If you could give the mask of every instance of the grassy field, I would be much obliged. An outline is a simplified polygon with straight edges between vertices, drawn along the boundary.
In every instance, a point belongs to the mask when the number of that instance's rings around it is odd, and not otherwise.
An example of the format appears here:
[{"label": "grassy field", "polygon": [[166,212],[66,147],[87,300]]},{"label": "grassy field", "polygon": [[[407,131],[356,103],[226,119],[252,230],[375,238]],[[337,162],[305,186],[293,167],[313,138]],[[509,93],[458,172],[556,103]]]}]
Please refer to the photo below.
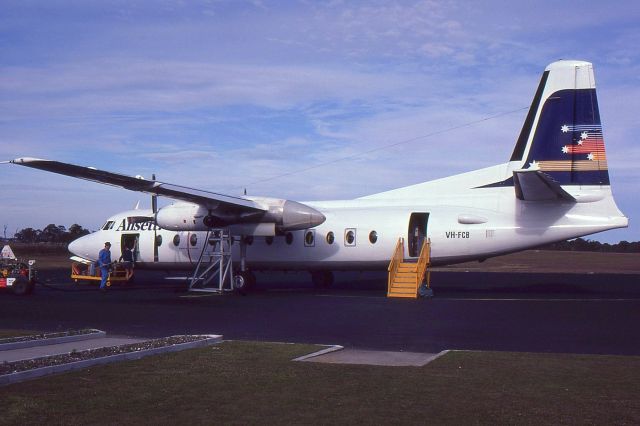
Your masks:
[{"label": "grassy field", "polygon": [[538,272],[577,273],[619,273],[640,274],[640,253],[610,253],[542,250],[530,250],[488,259],[484,262],[469,262],[443,267],[436,268],[432,270],[494,272]]},{"label": "grassy field", "polygon": [[34,331],[16,330],[12,330],[2,329],[4,330],[0,330],[0,339],[16,337],[31,335],[37,334],[39,333]]},{"label": "grassy field", "polygon": [[317,350],[315,346],[242,342],[226,342],[218,346],[147,358],[142,360],[100,367],[8,386],[0,388],[0,424],[296,424],[496,424],[613,424],[640,424],[640,357],[595,356],[480,352],[452,352],[424,367],[383,367],[292,362],[293,358]]}]

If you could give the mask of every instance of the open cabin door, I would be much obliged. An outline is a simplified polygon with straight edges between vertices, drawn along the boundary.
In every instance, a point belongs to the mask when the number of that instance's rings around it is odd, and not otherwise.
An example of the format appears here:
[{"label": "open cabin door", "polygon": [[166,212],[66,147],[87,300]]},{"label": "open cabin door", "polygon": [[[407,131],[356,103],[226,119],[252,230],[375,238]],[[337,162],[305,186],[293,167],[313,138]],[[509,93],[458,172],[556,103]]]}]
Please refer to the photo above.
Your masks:
[{"label": "open cabin door", "polygon": [[411,213],[409,221],[408,232],[408,253],[409,257],[418,257],[424,240],[427,236],[427,228],[429,213],[425,212],[423,213]]},{"label": "open cabin door", "polygon": [[125,246],[131,248],[133,254],[134,264],[139,258],[139,239],[140,233],[123,233],[121,239],[121,256]]}]

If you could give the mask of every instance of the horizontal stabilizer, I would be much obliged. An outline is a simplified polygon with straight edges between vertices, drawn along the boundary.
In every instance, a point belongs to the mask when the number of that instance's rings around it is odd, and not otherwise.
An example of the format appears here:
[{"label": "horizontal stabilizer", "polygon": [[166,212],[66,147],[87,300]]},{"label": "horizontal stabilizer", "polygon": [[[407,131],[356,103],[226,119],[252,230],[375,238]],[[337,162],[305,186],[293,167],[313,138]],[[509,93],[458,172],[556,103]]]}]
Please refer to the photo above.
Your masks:
[{"label": "horizontal stabilizer", "polygon": [[522,170],[513,172],[516,195],[518,199],[526,201],[557,201],[562,200],[570,202],[576,202],[576,199],[568,193],[556,182],[540,170]]}]

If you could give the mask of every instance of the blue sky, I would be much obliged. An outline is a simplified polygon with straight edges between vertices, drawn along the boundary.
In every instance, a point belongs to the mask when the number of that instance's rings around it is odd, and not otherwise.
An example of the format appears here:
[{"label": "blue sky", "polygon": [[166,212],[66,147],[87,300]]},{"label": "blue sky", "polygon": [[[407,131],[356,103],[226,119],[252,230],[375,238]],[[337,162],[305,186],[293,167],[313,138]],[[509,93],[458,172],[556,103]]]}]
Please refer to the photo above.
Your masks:
[{"label": "blue sky", "polygon": [[[594,63],[612,186],[620,209],[631,219],[631,227],[590,237],[602,241],[639,240],[640,201],[637,197],[640,151],[634,137],[639,133],[640,79],[640,7],[635,1],[584,2],[432,1],[136,1],[2,1],[0,24],[0,160],[26,156],[55,159],[136,175],[157,174],[160,180],[232,194],[248,193],[301,200],[352,198],[507,161],[544,66],[558,59],[585,59]],[[3,200],[0,221],[11,232],[28,226],[42,228],[51,222],[68,226],[75,222],[94,230],[108,215],[149,201],[144,195],[2,164]]]}]

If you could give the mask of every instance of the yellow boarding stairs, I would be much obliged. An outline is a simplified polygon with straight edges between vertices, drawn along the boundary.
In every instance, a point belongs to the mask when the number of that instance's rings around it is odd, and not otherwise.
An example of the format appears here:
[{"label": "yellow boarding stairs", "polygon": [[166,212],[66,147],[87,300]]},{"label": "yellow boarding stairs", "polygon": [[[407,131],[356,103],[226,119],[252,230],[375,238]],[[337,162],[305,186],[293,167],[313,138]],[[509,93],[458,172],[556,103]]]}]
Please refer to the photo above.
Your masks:
[{"label": "yellow boarding stairs", "polygon": [[424,239],[417,262],[404,262],[404,238],[399,238],[392,258],[388,270],[388,288],[387,297],[408,298],[417,298],[419,289],[426,275],[426,285],[429,290],[430,287],[430,272],[428,269],[430,262],[430,239]]}]

